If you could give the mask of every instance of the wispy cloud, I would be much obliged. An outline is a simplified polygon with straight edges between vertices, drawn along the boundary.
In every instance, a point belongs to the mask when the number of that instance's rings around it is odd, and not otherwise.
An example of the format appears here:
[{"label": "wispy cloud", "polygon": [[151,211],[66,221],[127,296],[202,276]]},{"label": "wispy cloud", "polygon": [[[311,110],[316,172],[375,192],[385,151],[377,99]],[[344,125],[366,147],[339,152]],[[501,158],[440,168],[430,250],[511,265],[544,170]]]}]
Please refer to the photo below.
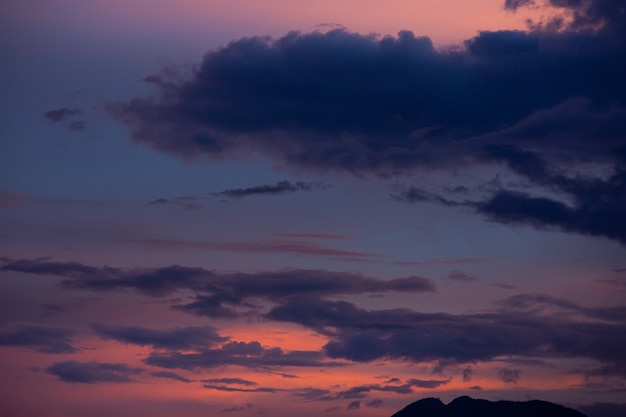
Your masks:
[{"label": "wispy cloud", "polygon": [[226,190],[210,193],[214,196],[236,199],[257,195],[278,195],[289,194],[301,191],[309,191],[328,188],[329,186],[321,182],[291,182],[287,180],[283,180],[271,185],[261,185],[243,188],[226,189]]}]

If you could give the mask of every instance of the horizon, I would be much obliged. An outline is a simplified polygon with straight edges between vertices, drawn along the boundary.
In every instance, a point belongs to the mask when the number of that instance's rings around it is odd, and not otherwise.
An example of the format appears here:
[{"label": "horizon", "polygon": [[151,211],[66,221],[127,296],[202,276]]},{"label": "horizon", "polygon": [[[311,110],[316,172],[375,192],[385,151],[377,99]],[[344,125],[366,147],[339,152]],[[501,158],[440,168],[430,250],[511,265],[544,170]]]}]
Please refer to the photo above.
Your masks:
[{"label": "horizon", "polygon": [[542,400],[581,410],[590,417],[626,411],[626,220],[626,8],[617,0],[527,0],[344,2],[149,0],[11,0],[0,6],[3,116],[0,161],[0,414],[13,417],[104,416],[124,414],[258,416],[390,416],[417,398],[440,398],[446,404],[461,396],[510,401]]}]

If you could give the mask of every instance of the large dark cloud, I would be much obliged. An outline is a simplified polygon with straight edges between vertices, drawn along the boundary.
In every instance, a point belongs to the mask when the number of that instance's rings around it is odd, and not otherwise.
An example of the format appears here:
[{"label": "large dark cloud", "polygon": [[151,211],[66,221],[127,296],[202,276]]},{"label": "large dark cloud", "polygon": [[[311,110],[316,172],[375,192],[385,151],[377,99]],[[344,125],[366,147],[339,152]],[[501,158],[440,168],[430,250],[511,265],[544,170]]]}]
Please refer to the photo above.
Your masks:
[{"label": "large dark cloud", "polygon": [[61,381],[73,383],[84,383],[88,384],[105,383],[126,383],[135,381],[131,378],[142,373],[143,369],[130,367],[124,364],[113,363],[89,362],[67,361],[55,363],[46,369],[47,373],[57,376]]},{"label": "large dark cloud", "polygon": [[[606,364],[618,365],[625,363],[622,353],[626,347],[626,322],[623,308],[587,308],[559,299],[530,295],[515,297],[505,301],[502,309],[479,314],[454,315],[450,314],[427,314],[405,309],[379,310],[365,310],[345,301],[306,299],[289,301],[273,308],[267,315],[272,320],[300,323],[330,337],[324,349],[331,358],[341,358],[359,362],[366,362],[383,359],[399,359],[417,362],[438,361],[444,364],[488,361],[498,357],[514,356],[538,358],[591,358]],[[621,365],[611,367],[617,370],[622,369]]]},{"label": "large dark cloud", "polygon": [[72,345],[71,337],[76,333],[70,329],[44,326],[31,324],[13,324],[0,329],[0,346],[10,346],[27,348],[38,352],[54,354],[63,353],[73,353],[78,350]]},{"label": "large dark cloud", "polygon": [[[626,233],[620,215],[626,209],[623,170],[626,129],[626,14],[621,0],[561,1],[505,0],[504,7],[511,11],[530,6],[550,7],[548,22],[533,22],[528,31],[482,32],[455,48],[436,50],[429,39],[404,31],[394,37],[356,34],[340,29],[322,33],[291,33],[281,38],[257,37],[243,38],[206,54],[200,65],[184,75],[170,69],[145,79],[155,85],[156,95],[108,105],[112,114],[128,126],[133,140],[175,155],[221,159],[253,152],[266,153],[278,161],[306,169],[385,173],[411,170],[426,166],[469,166],[495,160],[553,193],[562,193],[575,201],[569,206],[559,199],[502,191],[475,205],[477,211],[495,221],[510,224],[525,224],[626,241]],[[455,201],[414,188],[405,198],[459,206]],[[582,161],[615,166],[615,174],[610,180],[585,171]],[[495,146],[521,149],[516,156],[493,150]],[[571,172],[569,184],[556,171],[565,164]],[[538,161],[532,156],[542,154],[545,161]]]},{"label": "large dark cloud", "polygon": [[227,338],[220,336],[214,327],[189,327],[169,329],[155,329],[133,326],[113,326],[102,324],[93,324],[92,327],[98,335],[106,339],[110,339],[130,344],[134,344],[144,346],[148,345],[158,349],[185,350],[211,347],[216,344],[227,340]]},{"label": "large dark cloud", "polygon": [[[574,13],[575,20],[565,31],[546,30],[484,32],[465,42],[462,50],[436,50],[429,39],[404,31],[396,37],[352,34],[342,30],[308,34],[292,33],[275,40],[265,37],[244,38],[207,54],[200,65],[186,76],[168,76],[167,72],[146,78],[158,88],[156,97],[140,97],[110,106],[114,115],[128,125],[134,140],[171,153],[188,156],[202,155],[219,158],[242,151],[264,151],[299,166],[355,170],[402,169],[458,157],[456,146],[469,150],[476,145],[463,139],[490,134],[513,126],[541,110],[554,108],[574,97],[585,97],[600,111],[612,103],[623,109],[626,88],[623,76],[626,63],[615,54],[624,50],[623,33],[624,12],[618,0],[595,0],[580,2],[557,2]],[[613,144],[624,134],[622,129],[604,140]],[[506,7],[515,9],[531,2],[507,2]],[[591,25],[604,25],[600,30],[577,30]],[[563,143],[557,140],[553,148]]]}]

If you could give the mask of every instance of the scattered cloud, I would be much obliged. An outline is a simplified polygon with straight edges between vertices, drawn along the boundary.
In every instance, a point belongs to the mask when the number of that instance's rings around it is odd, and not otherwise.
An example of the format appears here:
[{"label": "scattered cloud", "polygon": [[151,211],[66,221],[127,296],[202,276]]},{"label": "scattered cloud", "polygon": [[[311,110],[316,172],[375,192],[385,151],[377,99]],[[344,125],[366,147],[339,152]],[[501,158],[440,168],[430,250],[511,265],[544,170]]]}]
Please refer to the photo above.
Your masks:
[{"label": "scattered cloud", "polygon": [[328,188],[329,186],[321,182],[291,182],[287,180],[284,180],[272,185],[262,185],[244,188],[227,189],[222,191],[211,193],[214,196],[236,199],[257,195],[277,195],[290,194],[299,191],[309,191]]},{"label": "scattered cloud", "polygon": [[63,382],[92,384],[103,383],[125,383],[134,382],[133,377],[142,373],[143,369],[130,367],[124,364],[112,363],[105,363],[93,361],[89,362],[81,362],[73,361],[57,362],[46,369],[47,373],[54,375]]},{"label": "scattered cloud", "polygon": [[189,383],[193,381],[176,373],[167,371],[160,371],[158,372],[152,372],[150,375],[157,378],[162,378],[175,380],[180,382]]},{"label": "scattered cloud", "polygon": [[460,271],[453,271],[448,274],[447,278],[450,280],[460,282],[473,282],[478,280],[478,278],[472,275],[467,274]]},{"label": "scattered cloud", "polygon": [[382,407],[384,403],[383,400],[379,399],[373,399],[373,400],[366,402],[365,405],[367,407],[373,408],[377,408]]},{"label": "scattered cloud", "polygon": [[498,375],[501,380],[506,383],[512,383],[514,384],[518,382],[521,378],[521,371],[518,369],[505,368],[502,368],[498,369]]},{"label": "scattered cloud", "polygon": [[57,109],[51,110],[44,113],[44,118],[50,122],[55,123],[62,122],[75,116],[82,115],[83,111],[78,108],[72,108],[65,107]]},{"label": "scattered cloud", "polygon": [[113,326],[98,323],[92,325],[93,330],[101,337],[105,339],[115,340],[123,343],[132,344],[143,346],[151,346],[156,349],[185,350],[209,347],[227,340],[227,338],[220,336],[215,328],[211,327],[190,327],[167,329],[155,329],[133,326]]},{"label": "scattered cloud", "polygon": [[467,382],[471,381],[472,378],[474,373],[473,369],[470,367],[466,367],[464,370],[463,368],[462,377],[463,382]]},{"label": "scattered cloud", "polygon": [[335,257],[340,258],[373,259],[380,258],[376,254],[339,249],[307,240],[295,239],[276,239],[256,241],[194,241],[167,239],[145,239],[141,240],[125,240],[124,242],[141,244],[153,247],[173,249],[188,249],[254,253],[287,253],[303,255]]},{"label": "scattered cloud", "polygon": [[10,324],[0,329],[0,346],[9,346],[25,348],[38,352],[51,354],[68,353],[73,353],[77,352],[77,348],[73,347],[71,338],[76,332],[66,328],[53,327],[30,324]]},{"label": "scattered cloud", "polygon": [[360,409],[360,401],[356,400],[349,403],[346,408],[348,410],[355,410]]},{"label": "scattered cloud", "polygon": [[235,365],[250,368],[266,368],[286,366],[305,367],[328,367],[343,366],[341,362],[327,361],[323,352],[309,351],[294,351],[286,352],[277,347],[266,348],[256,341],[250,342],[229,342],[216,349],[205,349],[199,352],[191,353],[169,352],[152,352],[144,361],[147,365],[171,369],[182,369],[191,370],[216,368],[228,365]]},{"label": "scattered cloud", "polygon": [[55,109],[45,112],[43,116],[48,122],[53,123],[58,123],[65,122],[67,123],[65,127],[68,131],[83,131],[86,127],[86,121],[81,119],[77,120],[76,117],[81,117],[84,113],[82,109],[78,108],[63,107],[61,108]]}]

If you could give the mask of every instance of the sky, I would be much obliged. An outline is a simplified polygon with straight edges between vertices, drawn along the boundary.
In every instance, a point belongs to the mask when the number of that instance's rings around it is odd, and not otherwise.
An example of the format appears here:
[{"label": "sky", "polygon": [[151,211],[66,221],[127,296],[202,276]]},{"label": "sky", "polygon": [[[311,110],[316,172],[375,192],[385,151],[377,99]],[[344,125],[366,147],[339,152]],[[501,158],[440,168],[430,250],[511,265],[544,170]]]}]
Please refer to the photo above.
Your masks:
[{"label": "sky", "polygon": [[159,0],[7,0],[0,5],[0,100],[3,110],[0,140],[0,414],[13,417],[134,416],[388,416],[419,398],[436,397],[448,402],[462,394],[492,400],[546,400],[577,408],[591,417],[623,415],[626,409],[626,73],[626,8],[620,0],[343,1]]}]

